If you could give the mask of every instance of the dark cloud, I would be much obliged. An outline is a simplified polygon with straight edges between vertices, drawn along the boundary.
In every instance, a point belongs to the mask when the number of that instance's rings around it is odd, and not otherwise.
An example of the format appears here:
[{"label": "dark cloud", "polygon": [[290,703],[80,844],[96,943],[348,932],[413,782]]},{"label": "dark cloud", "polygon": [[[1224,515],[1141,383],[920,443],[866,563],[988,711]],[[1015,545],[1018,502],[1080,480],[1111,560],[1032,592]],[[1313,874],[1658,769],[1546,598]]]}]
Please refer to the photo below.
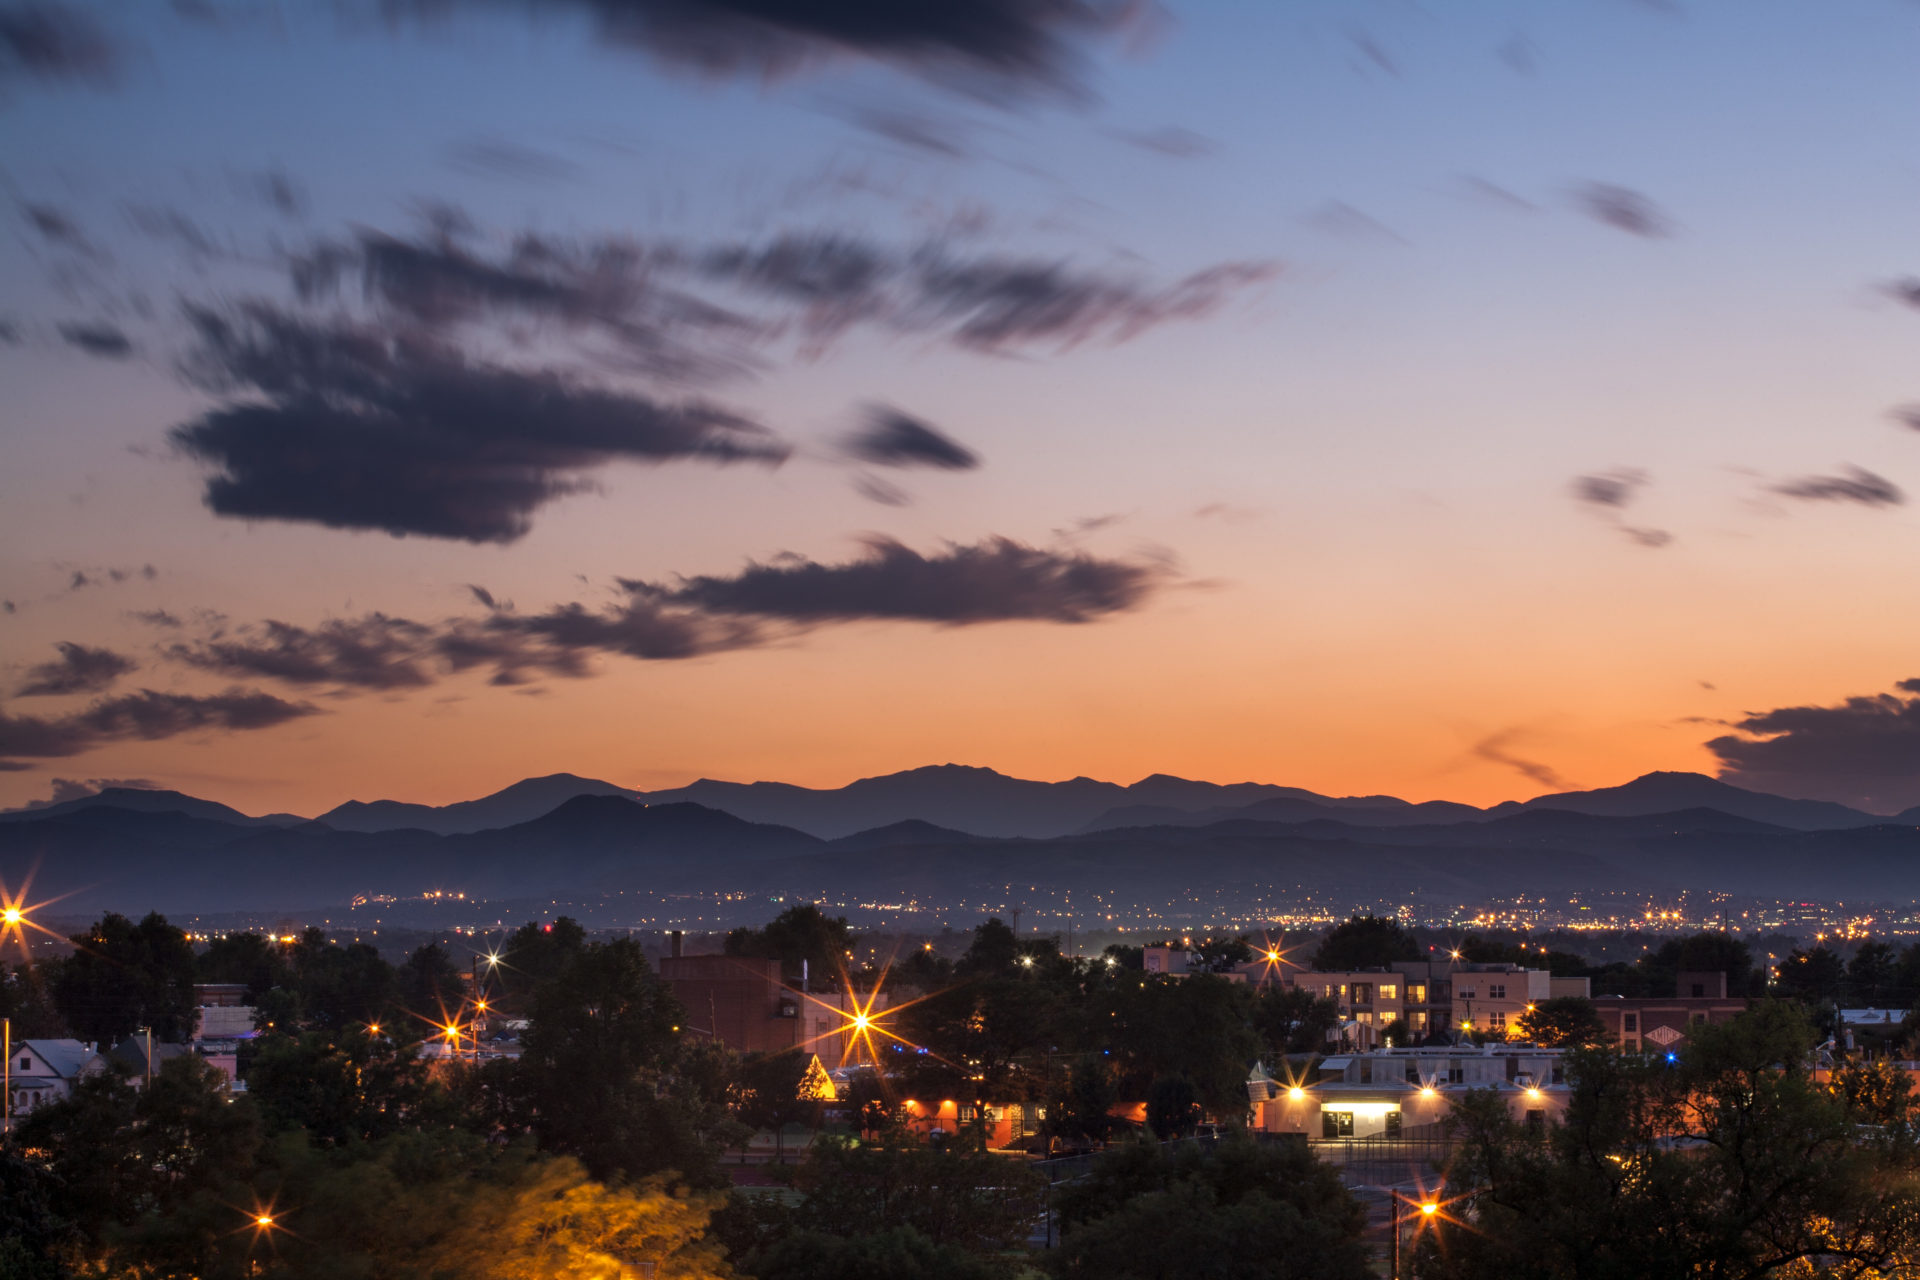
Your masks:
[{"label": "dark cloud", "polygon": [[1622,468],[1610,472],[1579,476],[1573,482],[1573,491],[1578,501],[1617,510],[1630,504],[1640,489],[1650,483],[1650,477],[1642,469]]},{"label": "dark cloud", "polygon": [[670,602],[717,614],[748,615],[802,623],[864,619],[908,619],[955,625],[1016,620],[1081,623],[1138,606],[1155,586],[1160,573],[1144,565],[1036,548],[1002,537],[970,545],[950,544],[934,555],[924,555],[886,537],[872,537],[862,558],[832,566],[796,556],[750,566],[734,577],[694,577],[660,595]]},{"label": "dark cloud", "polygon": [[1599,222],[1630,234],[1644,238],[1663,238],[1673,234],[1670,220],[1647,196],[1624,186],[1595,182],[1586,184],[1573,194],[1577,207]]},{"label": "dark cloud", "polygon": [[1353,30],[1348,33],[1347,38],[1352,47],[1369,63],[1377,69],[1395,77],[1401,76],[1400,69],[1395,61],[1369,33],[1361,30]]},{"label": "dark cloud", "polygon": [[496,600],[492,593],[482,586],[475,584],[467,584],[467,589],[475,601],[489,609],[494,609],[498,607]]},{"label": "dark cloud", "polygon": [[880,476],[869,474],[858,474],[850,481],[856,492],[869,500],[881,505],[893,507],[904,507],[912,505],[913,497],[908,491]]},{"label": "dark cloud", "polygon": [[468,173],[526,182],[541,183],[577,179],[582,172],[578,165],[558,155],[498,139],[477,139],[453,144],[446,150],[452,167]]},{"label": "dark cloud", "polygon": [[659,273],[673,266],[672,255],[650,252],[630,241],[607,239],[576,245],[541,236],[523,235],[499,258],[488,258],[462,244],[457,231],[444,228],[416,241],[364,230],[351,242],[326,242],[293,260],[290,271],[297,291],[310,302],[335,292],[347,276],[357,276],[363,297],[393,316],[436,329],[495,319],[548,321],[576,330],[589,330],[614,342],[627,362],[640,371],[671,378],[710,377],[742,367],[739,353],[712,349],[717,335],[744,336],[752,326],[743,318],[662,284]]},{"label": "dark cloud", "polygon": [[1481,759],[1511,768],[1541,786],[1557,792],[1571,789],[1571,784],[1549,765],[1520,756],[1510,749],[1513,740],[1522,735],[1519,729],[1507,729],[1486,737],[1472,747],[1472,754]]},{"label": "dark cloud", "polygon": [[981,465],[978,455],[929,424],[883,404],[869,407],[866,424],[844,441],[843,448],[849,456],[874,465],[896,467],[929,467],[951,470],[970,470]]},{"label": "dark cloud", "polygon": [[[1142,20],[1151,7],[1136,0],[687,0],[521,0],[527,10],[586,13],[605,44],[644,50],[668,63],[713,76],[779,76],[837,58],[858,57],[892,64],[944,82],[1001,94],[1025,90],[1080,94],[1082,45],[1090,39],[1113,34]],[[430,14],[446,9],[449,0],[411,0],[409,8]]]},{"label": "dark cloud", "polygon": [[1734,732],[1705,743],[1720,761],[1719,777],[1739,785],[1784,795],[1832,800],[1883,812],[1920,804],[1920,695],[1920,678],[1897,683],[1895,693],[1851,697],[1834,706],[1792,706],[1752,714],[1734,723]]},{"label": "dark cloud", "polygon": [[1903,491],[1886,479],[1862,468],[1847,465],[1840,476],[1814,475],[1790,480],[1771,486],[1771,491],[1785,497],[1811,501],[1848,502],[1870,507],[1901,506],[1906,500]]},{"label": "dark cloud", "polygon": [[183,626],[182,620],[176,615],[163,609],[141,611],[132,611],[129,615],[133,619],[154,627],[177,630]]},{"label": "dark cloud", "polygon": [[1002,537],[922,555],[890,539],[875,537],[860,557],[834,564],[788,555],[730,576],[704,576],[667,583],[622,578],[616,598],[602,605],[568,602],[536,613],[521,613],[484,592],[475,592],[486,613],[422,623],[375,614],[305,628],[277,621],[231,633],[216,625],[204,636],[163,649],[169,659],[235,677],[262,677],[302,686],[329,684],[348,689],[388,691],[422,687],[447,674],[490,668],[494,685],[518,686],[540,676],[582,678],[592,674],[598,656],[670,661],[765,645],[818,625],[861,620],[917,621],[956,626],[1022,620],[1072,624],[1089,622],[1140,606],[1166,575],[1163,567],[1031,547]]},{"label": "dark cloud", "polygon": [[1115,131],[1113,136],[1135,147],[1163,156],[1179,159],[1192,159],[1212,153],[1217,148],[1213,140],[1191,130],[1176,126],[1168,126],[1159,129],[1143,131]]},{"label": "dark cloud", "polygon": [[143,234],[152,239],[174,243],[194,258],[204,259],[216,256],[220,251],[209,234],[180,210],[164,206],[130,205],[126,211],[129,222]]},{"label": "dark cloud", "polygon": [[98,251],[72,216],[59,208],[45,203],[26,203],[21,206],[22,215],[30,227],[48,244],[94,256]]},{"label": "dark cloud", "polygon": [[1911,307],[1920,309],[1920,277],[1907,277],[1887,282],[1883,287],[1885,292],[1891,297]]},{"label": "dark cloud", "polygon": [[122,788],[146,790],[159,789],[160,783],[144,778],[106,778],[72,779],[55,777],[51,779],[51,793],[47,799],[29,801],[22,809],[29,810],[44,808],[96,795],[110,788]]},{"label": "dark cloud", "polygon": [[1920,432],[1920,403],[1899,406],[1889,411],[1891,417],[1905,427]]},{"label": "dark cloud", "polygon": [[1161,324],[1209,315],[1235,293],[1278,275],[1279,265],[1269,262],[1230,262],[1206,269],[1160,287],[1059,262],[984,257],[964,258],[933,245],[904,256],[847,236],[788,234],[759,247],[736,246],[708,252],[700,262],[708,275],[800,308],[803,327],[816,342],[829,339],[856,323],[872,321],[900,331],[943,333],[962,347],[997,353],[1039,343],[1068,348],[1093,339],[1121,343]]},{"label": "dark cloud", "polygon": [[117,326],[106,322],[77,322],[61,324],[58,329],[61,338],[69,345],[97,358],[117,360],[128,359],[134,352],[134,345],[129,336]]},{"label": "dark cloud", "polygon": [[376,613],[354,620],[334,620],[309,629],[273,620],[222,639],[167,646],[166,656],[194,667],[238,678],[267,677],[298,685],[335,684],[368,689],[417,688],[431,683],[431,678],[420,666],[420,657],[429,629],[409,621]]},{"label": "dark cloud", "polygon": [[1169,321],[1199,318],[1214,312],[1235,292],[1273,278],[1280,270],[1275,263],[1230,263],[1199,271],[1160,289],[1074,270],[1064,265],[989,259],[967,262],[937,259],[924,263],[916,276],[917,296],[908,314],[924,323],[952,324],[955,341],[978,350],[997,351],[1033,343],[1048,343],[1064,348],[1095,339],[1121,343]]},{"label": "dark cloud", "polygon": [[29,669],[26,681],[14,691],[16,697],[41,696],[57,696],[105,691],[121,676],[137,669],[138,664],[128,657],[104,648],[95,648],[63,640],[56,645],[60,655],[57,660],[33,666]]},{"label": "dark cloud", "polygon": [[92,16],[72,6],[48,0],[0,5],[0,80],[19,74],[46,80],[88,80],[100,83],[111,81],[119,65],[118,48]]},{"label": "dark cloud", "polygon": [[190,306],[186,317],[200,340],[189,370],[201,385],[265,398],[226,405],[171,431],[176,446],[215,468],[204,498],[215,513],[484,542],[511,542],[524,534],[539,506],[585,487],[584,473],[618,460],[780,463],[789,451],[762,427],[700,402],[671,404],[587,385],[553,372],[525,372],[470,360],[451,347],[366,326],[314,324],[257,303],[226,314]]},{"label": "dark cloud", "polygon": [[1573,496],[1637,545],[1657,549],[1670,545],[1675,539],[1669,531],[1627,523],[1622,513],[1651,482],[1651,476],[1639,468],[1619,468],[1611,471],[1578,476],[1571,484]]},{"label": "dark cloud", "polygon": [[303,187],[288,175],[277,171],[267,171],[245,176],[236,180],[241,190],[256,197],[287,218],[300,218],[306,212],[307,200]]},{"label": "dark cloud", "polygon": [[969,153],[963,130],[958,125],[913,112],[889,108],[865,108],[850,112],[848,118],[855,124],[874,135],[908,148],[951,159],[965,159]]},{"label": "dark cloud", "polygon": [[18,758],[57,758],[77,755],[115,740],[161,740],[201,730],[234,731],[269,728],[319,711],[306,703],[295,703],[255,690],[232,688],[215,695],[187,695],[147,690],[97,701],[86,709],[59,717],[17,716],[0,711],[0,756],[18,762]]}]

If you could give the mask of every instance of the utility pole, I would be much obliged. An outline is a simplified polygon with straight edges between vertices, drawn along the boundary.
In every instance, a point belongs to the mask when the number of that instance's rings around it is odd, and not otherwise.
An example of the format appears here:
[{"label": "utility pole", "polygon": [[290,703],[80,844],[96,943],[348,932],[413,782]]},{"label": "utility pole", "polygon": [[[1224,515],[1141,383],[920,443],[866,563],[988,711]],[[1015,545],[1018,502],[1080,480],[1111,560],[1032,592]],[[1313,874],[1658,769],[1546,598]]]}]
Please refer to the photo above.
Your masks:
[{"label": "utility pole", "polygon": [[11,1130],[11,1115],[13,1104],[10,1084],[11,1066],[11,1029],[10,1018],[0,1019],[0,1037],[4,1037],[4,1053],[0,1060],[4,1060],[4,1098],[0,1100],[0,1106],[4,1106],[4,1132],[9,1135]]}]

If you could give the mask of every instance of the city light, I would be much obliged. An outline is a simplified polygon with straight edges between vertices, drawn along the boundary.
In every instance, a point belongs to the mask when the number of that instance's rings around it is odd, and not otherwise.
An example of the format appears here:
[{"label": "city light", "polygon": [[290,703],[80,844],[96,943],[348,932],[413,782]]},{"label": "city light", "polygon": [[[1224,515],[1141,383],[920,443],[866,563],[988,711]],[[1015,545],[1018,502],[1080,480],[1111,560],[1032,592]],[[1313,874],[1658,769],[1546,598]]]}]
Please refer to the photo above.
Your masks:
[{"label": "city light", "polygon": [[24,913],[19,907],[9,905],[0,911],[0,922],[10,927],[19,925],[24,920]]},{"label": "city light", "polygon": [[1428,1201],[1420,1203],[1420,1211],[1423,1216],[1432,1217],[1438,1213],[1439,1207],[1435,1202]]}]

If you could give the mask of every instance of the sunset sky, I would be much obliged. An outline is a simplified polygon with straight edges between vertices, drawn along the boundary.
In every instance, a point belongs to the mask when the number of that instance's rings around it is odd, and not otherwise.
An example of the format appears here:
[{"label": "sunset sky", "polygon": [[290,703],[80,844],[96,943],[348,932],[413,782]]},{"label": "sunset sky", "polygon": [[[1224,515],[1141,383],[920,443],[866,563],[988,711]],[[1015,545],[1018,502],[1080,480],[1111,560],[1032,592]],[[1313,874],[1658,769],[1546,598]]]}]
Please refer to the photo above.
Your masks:
[{"label": "sunset sky", "polygon": [[1113,4],[1099,0],[872,6],[832,0],[349,0],[336,6],[185,0],[169,5],[0,3],[0,679],[0,805],[23,805],[110,778],[174,787],[254,811],[318,812],[349,798],[451,802],[562,769],[648,789],[709,777],[819,785],[948,760],[1036,778],[1180,776],[1486,803],[1679,768],[1889,812],[1920,801],[1920,533],[1909,494],[1920,486],[1920,5],[1908,0],[1618,0]]}]

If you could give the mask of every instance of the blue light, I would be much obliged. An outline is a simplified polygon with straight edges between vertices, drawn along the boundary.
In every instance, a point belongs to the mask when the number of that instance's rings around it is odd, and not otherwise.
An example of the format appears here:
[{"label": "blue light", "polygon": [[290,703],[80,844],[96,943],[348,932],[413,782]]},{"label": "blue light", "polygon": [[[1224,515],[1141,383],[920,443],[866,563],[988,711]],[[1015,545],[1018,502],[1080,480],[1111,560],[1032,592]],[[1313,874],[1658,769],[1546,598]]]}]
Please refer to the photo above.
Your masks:
[{"label": "blue light", "polygon": [[1677,1062],[1677,1055],[1673,1052],[1667,1052],[1664,1059],[1670,1064]]}]

